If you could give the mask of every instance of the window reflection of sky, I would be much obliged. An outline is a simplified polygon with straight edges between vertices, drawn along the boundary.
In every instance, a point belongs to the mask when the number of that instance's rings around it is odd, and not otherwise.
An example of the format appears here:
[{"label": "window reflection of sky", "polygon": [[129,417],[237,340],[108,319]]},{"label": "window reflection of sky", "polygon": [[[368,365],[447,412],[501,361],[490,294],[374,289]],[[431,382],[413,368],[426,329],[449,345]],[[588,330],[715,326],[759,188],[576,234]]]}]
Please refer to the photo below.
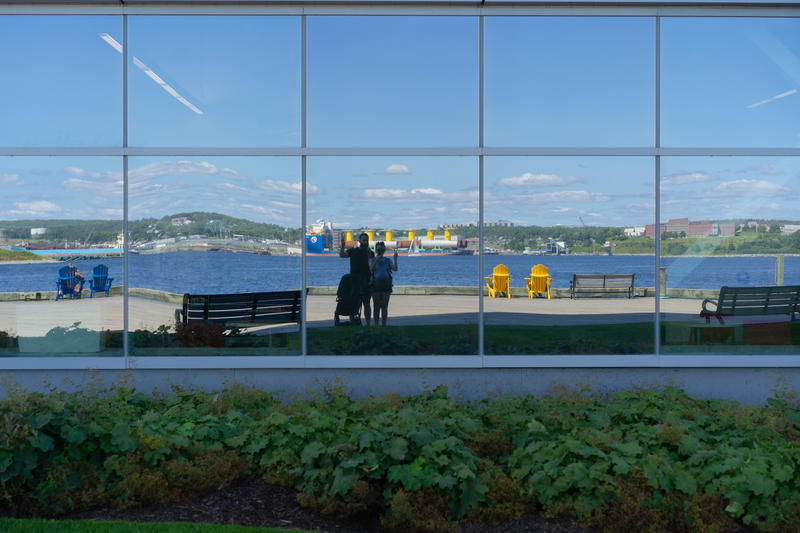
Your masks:
[{"label": "window reflection of sky", "polygon": [[[308,19],[309,142],[315,146],[475,146],[477,139],[477,19],[473,17],[312,17]],[[650,17],[486,17],[486,144],[492,146],[649,146],[654,142],[654,19]],[[130,68],[130,144],[141,146],[298,146],[300,117],[300,25],[298,17],[129,17],[130,53],[204,113],[195,113],[138,69]],[[800,97],[800,21],[788,18],[662,18],[662,141],[668,146],[797,146]],[[101,36],[122,41],[121,18],[110,16],[4,16],[0,18],[0,62],[17,83],[0,83],[0,146],[118,146],[121,141],[121,64],[119,51]],[[648,157],[487,157],[485,177],[486,220],[502,219],[521,224],[643,225],[653,220],[653,159]],[[309,159],[309,217],[408,226],[471,222],[477,219],[477,159],[468,157],[313,157]],[[216,210],[228,205],[233,215],[294,226],[299,215],[299,168],[298,158],[131,158],[131,214],[160,217],[181,209]],[[738,217],[794,219],[800,170],[793,158],[666,158],[662,159],[662,216],[709,219],[709,208]],[[119,215],[120,170],[108,157],[4,159],[0,173],[5,200],[0,218],[99,218]]]}]

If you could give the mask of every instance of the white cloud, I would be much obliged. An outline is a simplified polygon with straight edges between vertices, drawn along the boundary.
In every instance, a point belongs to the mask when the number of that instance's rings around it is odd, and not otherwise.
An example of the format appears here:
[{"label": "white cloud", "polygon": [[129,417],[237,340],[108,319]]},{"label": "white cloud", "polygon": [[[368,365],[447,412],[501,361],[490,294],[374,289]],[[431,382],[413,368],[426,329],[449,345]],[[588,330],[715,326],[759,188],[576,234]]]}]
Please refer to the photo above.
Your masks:
[{"label": "white cloud", "polygon": [[381,200],[390,199],[394,200],[401,199],[407,199],[411,196],[408,191],[403,189],[372,188],[371,188],[369,189],[364,189],[362,192],[364,198]]},{"label": "white cloud", "polygon": [[534,174],[527,172],[521,175],[507,178],[500,179],[498,184],[509,187],[531,187],[554,186],[561,186],[569,184],[577,180],[572,177],[564,177],[553,174]]},{"label": "white cloud", "polygon": [[546,203],[575,202],[609,202],[611,198],[601,193],[595,193],[582,190],[568,190],[564,191],[557,191],[542,193],[530,194],[524,197],[525,199],[536,202]]},{"label": "white cloud", "polygon": [[77,178],[68,178],[62,182],[62,188],[71,193],[89,193],[95,196],[122,196],[123,192],[123,181],[109,182],[98,182]]},{"label": "white cloud", "polygon": [[296,203],[279,201],[270,201],[269,204],[278,207],[282,207],[290,209],[297,209],[301,206],[300,205]]},{"label": "white cloud", "polygon": [[413,194],[434,195],[441,195],[442,191],[438,189],[430,188],[417,188],[411,190],[412,195]]},{"label": "white cloud", "polygon": [[253,191],[244,187],[227,182],[221,184],[219,184],[218,187],[225,190],[235,191],[247,193],[252,193]]},{"label": "white cloud", "polygon": [[246,210],[257,213],[269,219],[273,219],[288,220],[289,217],[286,216],[285,212],[281,210],[268,208],[260,205],[246,204],[241,204],[239,207]]},{"label": "white cloud", "polygon": [[161,176],[194,174],[203,175],[216,175],[233,179],[240,179],[243,177],[236,171],[229,168],[220,168],[206,161],[178,160],[180,161],[169,160],[151,163],[128,171],[131,180],[146,180]]},{"label": "white cloud", "polygon": [[37,200],[39,201],[27,202],[15,202],[15,209],[7,211],[8,215],[15,216],[29,216],[33,217],[40,216],[48,216],[62,211],[61,207],[49,201],[43,200]]},{"label": "white cloud", "polygon": [[460,209],[461,212],[471,214],[477,214],[479,213],[479,209],[474,207],[466,207]]},{"label": "white cloud", "polygon": [[733,196],[749,196],[753,197],[774,196],[779,196],[791,192],[790,188],[769,181],[750,179],[741,179],[739,180],[721,182],[710,191],[710,195]]},{"label": "white cloud", "polygon": [[572,209],[567,207],[560,207],[550,210],[550,212],[555,213],[564,213],[572,211]]},{"label": "white cloud", "polygon": [[81,178],[88,178],[98,180],[121,181],[123,177],[122,171],[114,171],[92,172],[86,170],[79,167],[66,167],[63,171],[73,176]]},{"label": "white cloud", "polygon": [[679,185],[711,181],[713,179],[710,175],[700,172],[692,172],[688,173],[677,173],[662,177],[661,182],[662,185]]},{"label": "white cloud", "polygon": [[[257,183],[257,186],[262,189],[278,192],[298,194],[302,191],[302,184],[299,182],[290,182],[282,180],[277,180],[267,179]],[[319,187],[307,181],[306,188],[308,194],[314,194],[320,191]]]},{"label": "white cloud", "polygon": [[399,164],[390,164],[385,171],[388,174],[410,174],[411,172],[407,165]]},{"label": "white cloud", "polygon": [[18,174],[0,174],[0,184],[5,185],[24,185],[25,183]]}]

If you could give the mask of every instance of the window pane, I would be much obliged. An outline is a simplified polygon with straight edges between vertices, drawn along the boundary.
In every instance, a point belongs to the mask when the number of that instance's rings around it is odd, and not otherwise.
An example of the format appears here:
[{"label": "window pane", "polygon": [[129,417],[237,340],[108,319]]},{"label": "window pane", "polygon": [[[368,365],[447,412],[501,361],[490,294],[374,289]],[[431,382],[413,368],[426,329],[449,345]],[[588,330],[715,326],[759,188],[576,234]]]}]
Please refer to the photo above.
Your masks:
[{"label": "window pane", "polygon": [[129,70],[130,104],[130,144],[144,146],[299,146],[300,108],[300,25],[298,17],[172,16],[135,16],[128,19],[131,50]]},{"label": "window pane", "polygon": [[313,146],[475,146],[477,142],[478,100],[478,19],[474,17],[308,17],[308,76],[309,144]]},{"label": "window pane", "polygon": [[[315,355],[350,354],[414,355],[433,354],[477,354],[478,273],[477,240],[478,183],[476,159],[451,157],[309,157],[308,174],[308,237],[308,352]],[[368,264],[369,251],[358,252],[357,242],[362,232],[367,233],[370,249],[380,251],[376,243],[385,242],[385,257],[398,269],[394,272],[386,262],[379,263],[371,274]],[[342,281],[343,275],[353,272],[350,281]],[[346,246],[343,254],[354,257],[340,257],[341,246]]]},{"label": "window pane", "polygon": [[[662,268],[665,272],[666,298],[662,302],[662,353],[774,354],[796,353],[800,330],[791,319],[800,286],[800,222],[797,217],[797,193],[800,162],[797,158],[683,158],[662,158],[662,225]],[[654,235],[655,225],[647,229]]]},{"label": "window pane", "polygon": [[629,354],[653,352],[654,314],[654,246],[652,240],[642,236],[645,224],[654,219],[653,159],[647,158],[594,157],[494,157],[486,159],[484,292],[485,354]]},{"label": "window pane", "polygon": [[122,220],[123,189],[121,159],[106,157],[0,157],[0,178],[4,199],[0,214],[0,355],[82,356],[121,356],[123,323]]},{"label": "window pane", "polygon": [[[132,250],[130,261],[130,321],[132,351],[138,355],[284,355],[300,353],[299,310],[293,299],[300,296],[300,195],[299,160],[295,158],[239,157],[196,158],[192,159],[132,157],[130,161],[129,226]],[[184,305],[184,294],[213,296],[191,300]]]},{"label": "window pane", "polygon": [[655,86],[655,24],[653,18],[571,17],[487,17],[485,27],[486,145],[494,146],[652,146],[654,142]]},{"label": "window pane", "polygon": [[0,16],[0,65],[3,75],[0,85],[0,114],[3,126],[0,130],[0,146],[121,146],[122,122],[122,63],[120,54],[106,44],[106,40],[122,41],[122,17],[102,16]]},{"label": "window pane", "polygon": [[797,57],[800,52],[800,21],[796,19],[700,18],[664,18],[662,24],[662,141],[665,146],[726,146],[781,147],[798,146],[800,135],[797,126],[797,118],[800,114],[800,97],[797,87],[800,82],[800,64]]}]

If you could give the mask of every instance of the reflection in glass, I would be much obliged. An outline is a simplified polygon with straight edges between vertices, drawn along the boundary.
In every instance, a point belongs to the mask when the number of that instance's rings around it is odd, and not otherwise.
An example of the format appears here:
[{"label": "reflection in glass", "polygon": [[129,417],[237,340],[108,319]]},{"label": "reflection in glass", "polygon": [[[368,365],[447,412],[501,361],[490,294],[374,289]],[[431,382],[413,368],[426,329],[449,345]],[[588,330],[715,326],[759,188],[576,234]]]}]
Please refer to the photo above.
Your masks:
[{"label": "reflection in glass", "polygon": [[651,158],[585,157],[492,157],[485,160],[484,298],[485,354],[619,354],[652,353],[654,322],[654,241],[643,236],[645,224],[654,219],[653,184],[653,162]]},{"label": "reflection in glass", "polygon": [[0,114],[3,126],[0,130],[0,146],[120,146],[122,122],[122,64],[120,55],[104,42],[103,35],[121,41],[123,18],[111,16],[13,16],[0,16],[0,63],[3,73],[3,81],[0,85]]},{"label": "reflection in glass", "polygon": [[[800,262],[796,256],[800,250],[800,221],[797,217],[797,194],[800,163],[797,158],[764,158],[732,157],[726,158],[675,157],[662,159],[661,193],[662,197],[661,221],[663,286],[666,298],[662,300],[662,353],[739,353],[744,354],[795,353],[800,331],[791,319],[800,285]],[[656,234],[655,224],[647,228],[649,236]]]},{"label": "reflection in glass", "polygon": [[172,16],[132,16],[128,18],[131,51],[129,71],[130,117],[130,143],[143,146],[299,146],[300,98],[300,23],[298,17]]},{"label": "reflection in glass", "polygon": [[107,157],[0,157],[0,176],[4,197],[0,212],[0,356],[59,356],[64,355],[119,356],[122,352],[123,307],[122,288],[122,207],[123,189],[121,159]]},{"label": "reflection in glass", "polygon": [[487,17],[485,27],[486,145],[494,146],[652,146],[654,142],[655,23],[653,18],[633,17]]},{"label": "reflection in glass", "polygon": [[[308,160],[307,278],[309,287],[307,343],[309,355],[388,355],[477,354],[478,293],[476,282],[478,272],[477,239],[478,186],[476,158],[462,157],[315,157]],[[375,306],[388,299],[386,328],[375,322]],[[373,265],[381,242],[387,247],[382,261]]]},{"label": "reflection in glass", "polygon": [[477,144],[478,116],[478,17],[337,17],[308,17],[308,119],[309,144],[313,146],[473,146]]},{"label": "reflection in glass", "polygon": [[781,147],[798,146],[800,138],[796,117],[800,116],[800,68],[797,57],[800,52],[800,20],[793,18],[662,18],[662,90],[662,143],[666,146],[693,147],[743,146],[762,147]]},{"label": "reflection in glass", "polygon": [[[299,160],[295,158],[243,157],[220,157],[192,159],[138,157],[129,159],[129,229],[131,244],[129,310],[132,352],[138,355],[287,355],[300,353],[300,320],[298,299],[301,286],[300,259],[300,195]],[[189,299],[186,294],[201,296]]]}]

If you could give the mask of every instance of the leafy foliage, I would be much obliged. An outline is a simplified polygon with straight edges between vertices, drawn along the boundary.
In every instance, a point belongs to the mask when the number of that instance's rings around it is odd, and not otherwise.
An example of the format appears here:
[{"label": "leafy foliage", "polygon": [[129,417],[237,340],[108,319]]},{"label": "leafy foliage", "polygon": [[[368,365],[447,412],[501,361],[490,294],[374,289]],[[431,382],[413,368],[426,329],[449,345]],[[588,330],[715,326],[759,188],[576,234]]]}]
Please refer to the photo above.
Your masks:
[{"label": "leafy foliage", "polygon": [[379,513],[385,526],[402,531],[458,531],[458,520],[493,523],[516,518],[532,506],[552,515],[567,515],[599,531],[720,532],[732,529],[737,521],[763,531],[793,531],[800,525],[800,472],[797,461],[800,438],[800,409],[786,396],[776,396],[765,407],[742,406],[732,402],[691,399],[678,389],[627,391],[605,398],[589,392],[561,392],[545,397],[500,397],[473,403],[455,402],[444,386],[415,396],[352,399],[336,386],[314,396],[283,403],[264,392],[236,386],[214,394],[174,389],[170,395],[145,395],[128,388],[35,394],[12,390],[0,404],[0,513],[9,516],[27,515],[50,516],[101,505],[128,506],[179,501],[192,498],[246,476],[256,476],[297,489],[301,503],[333,514]]}]

